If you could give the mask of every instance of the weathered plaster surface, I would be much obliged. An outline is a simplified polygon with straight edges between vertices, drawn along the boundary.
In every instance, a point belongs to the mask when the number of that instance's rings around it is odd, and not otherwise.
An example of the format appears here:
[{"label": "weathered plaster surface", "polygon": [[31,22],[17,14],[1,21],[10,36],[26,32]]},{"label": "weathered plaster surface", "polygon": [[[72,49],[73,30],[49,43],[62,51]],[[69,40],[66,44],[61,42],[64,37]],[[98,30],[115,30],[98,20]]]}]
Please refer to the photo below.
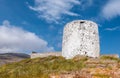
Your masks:
[{"label": "weathered plaster surface", "polygon": [[62,51],[62,56],[66,57],[68,59],[72,58],[77,55],[83,55],[91,57],[99,57],[99,50],[100,52],[99,43],[99,37],[98,28],[97,24],[91,21],[83,20],[75,20],[77,21],[73,21],[67,24],[64,28],[63,36]]},{"label": "weathered plaster surface", "polygon": [[45,52],[43,53],[33,53],[30,55],[32,59],[33,58],[42,57],[55,56],[61,56],[61,52]]}]

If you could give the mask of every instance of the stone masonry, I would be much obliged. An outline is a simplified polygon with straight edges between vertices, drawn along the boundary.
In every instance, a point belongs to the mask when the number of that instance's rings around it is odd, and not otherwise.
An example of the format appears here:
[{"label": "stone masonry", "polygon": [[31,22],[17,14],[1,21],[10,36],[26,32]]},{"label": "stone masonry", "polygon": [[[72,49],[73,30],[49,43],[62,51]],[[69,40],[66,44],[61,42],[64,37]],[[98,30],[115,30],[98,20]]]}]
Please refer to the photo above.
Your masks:
[{"label": "stone masonry", "polygon": [[62,56],[63,56],[68,59],[72,58],[77,55],[83,55],[91,57],[99,57],[99,53],[100,49],[99,44],[99,37],[98,28],[97,24],[91,21],[83,20],[75,20],[77,21],[73,21],[67,24],[64,28],[63,36],[62,51]]},{"label": "stone masonry", "polygon": [[32,59],[33,58],[43,57],[54,56],[61,56],[61,52],[45,52],[43,53],[33,53],[30,55]]}]

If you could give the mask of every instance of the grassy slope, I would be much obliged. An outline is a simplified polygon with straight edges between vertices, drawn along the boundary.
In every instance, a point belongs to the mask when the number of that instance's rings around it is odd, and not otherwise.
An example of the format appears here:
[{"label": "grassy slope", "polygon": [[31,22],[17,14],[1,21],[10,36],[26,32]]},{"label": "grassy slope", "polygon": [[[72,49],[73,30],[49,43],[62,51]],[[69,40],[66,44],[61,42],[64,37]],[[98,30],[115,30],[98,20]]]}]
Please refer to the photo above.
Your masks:
[{"label": "grassy slope", "polygon": [[[28,59],[15,63],[5,65],[1,67],[0,68],[0,78],[48,78],[49,74],[54,73],[58,74],[63,72],[70,71],[81,70],[81,69],[86,67],[85,61],[86,62],[88,60],[87,57],[83,57],[82,59],[75,58],[70,60],[66,60],[65,58],[61,57],[50,56],[48,57],[42,58]],[[100,59],[102,59],[106,60],[104,59],[117,60],[117,61],[120,59],[116,59],[107,57],[103,57]]]},{"label": "grassy slope", "polygon": [[3,78],[48,78],[48,75],[51,73],[59,73],[65,71],[69,71],[78,70],[84,67],[85,67],[84,62],[87,59],[83,59],[80,61],[70,60],[66,60],[62,57],[48,56],[50,57],[41,58],[31,59],[27,59],[17,63],[9,64],[5,65],[1,67],[0,68],[0,77]]}]

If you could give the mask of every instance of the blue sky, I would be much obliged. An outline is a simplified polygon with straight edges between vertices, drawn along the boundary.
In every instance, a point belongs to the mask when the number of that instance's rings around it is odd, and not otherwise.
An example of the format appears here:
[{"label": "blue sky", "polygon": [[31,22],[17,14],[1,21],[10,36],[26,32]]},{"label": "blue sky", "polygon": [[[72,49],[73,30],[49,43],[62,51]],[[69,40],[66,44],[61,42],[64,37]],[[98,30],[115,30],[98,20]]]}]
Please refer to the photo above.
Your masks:
[{"label": "blue sky", "polygon": [[0,51],[1,53],[6,52],[21,52],[30,53],[31,51],[44,52],[57,51],[61,51],[62,43],[63,27],[64,29],[65,24],[74,20],[81,20],[79,19],[89,20],[93,21],[97,23],[99,27],[100,41],[101,50],[101,54],[120,54],[120,4],[120,0],[103,0],[105,1],[99,0],[0,0]]}]

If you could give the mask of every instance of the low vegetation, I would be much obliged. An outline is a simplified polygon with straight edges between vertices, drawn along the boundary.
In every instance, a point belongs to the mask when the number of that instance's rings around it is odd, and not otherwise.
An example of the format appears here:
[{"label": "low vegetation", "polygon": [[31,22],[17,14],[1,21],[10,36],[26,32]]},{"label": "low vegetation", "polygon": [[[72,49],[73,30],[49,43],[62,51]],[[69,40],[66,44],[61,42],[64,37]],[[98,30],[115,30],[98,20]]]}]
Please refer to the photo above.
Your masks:
[{"label": "low vegetation", "polygon": [[[100,57],[102,58],[95,59],[83,56],[77,56],[72,59],[66,59],[63,57],[59,56],[59,57],[54,56],[50,56],[48,57],[40,58],[30,59],[26,59],[19,62],[8,64],[4,65],[0,67],[0,78],[53,78],[49,76],[52,74],[53,75],[61,76],[65,75],[69,75],[68,72],[72,74],[71,76],[74,76],[70,78],[89,78],[87,74],[91,75],[89,76],[95,76],[97,78],[108,78],[112,77],[113,74],[109,74],[112,72],[116,72],[120,71],[120,65],[119,58],[115,58],[106,56]],[[74,73],[77,71],[83,73],[83,75],[82,75],[79,73]],[[118,77],[116,75],[115,78],[119,78],[120,76],[119,74]],[[104,63],[104,60],[109,60],[108,62],[106,61]],[[111,62],[111,61],[115,61],[116,62]],[[55,78],[59,78],[57,77],[52,77]],[[65,78],[67,77],[63,77],[61,78]],[[75,76],[72,75],[75,74]],[[102,63],[100,62],[103,61]],[[95,77],[91,77],[93,78]]]},{"label": "low vegetation", "polygon": [[72,60],[67,60],[64,58],[62,57],[51,56],[43,58],[27,59],[20,62],[9,64],[5,65],[1,67],[0,68],[0,77],[3,78],[48,78],[48,75],[51,73],[60,73],[64,71],[64,72],[69,71],[79,70],[84,67],[85,67],[84,60],[85,62],[84,58],[83,61],[81,58],[81,61],[75,61],[71,59]]},{"label": "low vegetation", "polygon": [[96,74],[93,76],[100,78],[110,78],[110,76],[109,75],[101,74]]},{"label": "low vegetation", "polygon": [[105,60],[113,60],[119,62],[120,62],[120,59],[115,57],[109,56],[101,56],[100,59]]}]

